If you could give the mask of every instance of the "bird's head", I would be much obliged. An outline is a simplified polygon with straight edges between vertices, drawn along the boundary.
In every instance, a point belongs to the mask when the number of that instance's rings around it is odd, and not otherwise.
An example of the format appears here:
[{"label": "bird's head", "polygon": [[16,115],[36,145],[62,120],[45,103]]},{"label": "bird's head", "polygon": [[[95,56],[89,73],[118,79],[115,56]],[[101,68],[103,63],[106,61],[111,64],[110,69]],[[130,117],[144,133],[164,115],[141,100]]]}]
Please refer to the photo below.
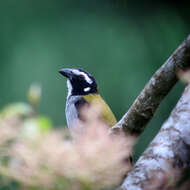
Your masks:
[{"label": "bird's head", "polygon": [[85,95],[93,93],[97,93],[98,92],[97,88],[97,84],[93,76],[87,72],[81,69],[75,69],[66,68],[62,69],[58,72],[60,73],[67,78],[68,94],[68,96],[73,95]]}]

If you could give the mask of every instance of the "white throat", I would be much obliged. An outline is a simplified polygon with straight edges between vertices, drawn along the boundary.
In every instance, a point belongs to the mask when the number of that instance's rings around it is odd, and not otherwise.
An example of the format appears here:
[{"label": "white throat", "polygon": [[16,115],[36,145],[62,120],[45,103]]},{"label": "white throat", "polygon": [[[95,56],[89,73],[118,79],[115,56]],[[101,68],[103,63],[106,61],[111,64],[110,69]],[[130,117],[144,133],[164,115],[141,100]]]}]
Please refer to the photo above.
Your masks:
[{"label": "white throat", "polygon": [[67,84],[68,92],[67,99],[71,96],[72,90],[73,88],[70,81],[68,80],[67,79]]}]

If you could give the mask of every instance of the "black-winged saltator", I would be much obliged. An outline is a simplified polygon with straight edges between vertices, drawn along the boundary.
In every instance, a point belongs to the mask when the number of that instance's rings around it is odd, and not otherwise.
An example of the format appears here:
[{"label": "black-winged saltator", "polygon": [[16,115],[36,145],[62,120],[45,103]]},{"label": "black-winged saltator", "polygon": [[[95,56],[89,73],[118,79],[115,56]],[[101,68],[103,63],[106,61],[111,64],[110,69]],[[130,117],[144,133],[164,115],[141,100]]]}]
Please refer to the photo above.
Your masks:
[{"label": "black-winged saltator", "polygon": [[101,118],[107,125],[112,126],[116,124],[116,119],[110,108],[103,99],[100,95],[98,91],[97,84],[93,76],[87,72],[81,69],[76,69],[64,68],[59,71],[61,74],[67,78],[67,82],[68,92],[66,103],[66,118],[68,127],[71,128],[77,124],[77,121],[82,120],[81,116],[80,118],[80,111],[82,107],[88,104],[92,104],[93,103],[98,105],[100,109],[100,116]]}]

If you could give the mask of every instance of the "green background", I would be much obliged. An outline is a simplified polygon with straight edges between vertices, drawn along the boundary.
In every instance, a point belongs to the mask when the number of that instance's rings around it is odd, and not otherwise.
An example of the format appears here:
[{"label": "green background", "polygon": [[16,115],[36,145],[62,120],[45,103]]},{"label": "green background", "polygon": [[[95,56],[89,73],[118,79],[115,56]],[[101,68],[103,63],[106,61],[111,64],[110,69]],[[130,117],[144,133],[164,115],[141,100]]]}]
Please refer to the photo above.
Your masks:
[{"label": "green background", "polygon": [[[40,113],[48,116],[52,119],[55,126],[65,126],[65,104],[67,91],[66,86],[66,81],[58,72],[59,69],[67,67],[83,68],[93,74],[99,85],[99,91],[108,103],[119,120],[126,111],[143,88],[154,72],[158,69],[177,47],[187,36],[189,32],[190,22],[190,4],[185,1],[168,1],[112,0],[9,0],[0,2],[0,109],[8,103],[26,101],[26,93],[31,83],[36,82],[40,83],[42,87],[42,98],[40,106]],[[181,82],[175,87],[164,101],[141,137],[135,151],[135,159],[139,156],[157,132],[162,124],[167,118],[179,98],[184,86]]]}]

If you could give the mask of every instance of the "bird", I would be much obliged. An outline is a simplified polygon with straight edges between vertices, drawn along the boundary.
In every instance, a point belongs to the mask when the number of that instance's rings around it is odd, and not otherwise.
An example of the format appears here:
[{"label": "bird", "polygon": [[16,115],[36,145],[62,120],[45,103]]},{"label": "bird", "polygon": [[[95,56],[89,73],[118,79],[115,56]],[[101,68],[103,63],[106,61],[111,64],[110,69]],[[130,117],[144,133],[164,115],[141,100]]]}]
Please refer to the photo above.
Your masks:
[{"label": "bird", "polygon": [[[102,120],[106,125],[111,127],[115,125],[117,122],[116,118],[109,106],[102,97],[99,93],[98,88],[98,86],[94,77],[89,73],[80,68],[64,68],[58,71],[62,75],[67,78],[67,84],[68,92],[66,102],[66,106],[65,110],[67,123],[67,126],[71,129],[77,125],[78,121],[83,121],[83,119],[80,113],[81,109],[87,105],[97,105],[100,109],[100,116]],[[131,155],[125,159],[126,162],[130,162],[132,165],[132,157]]]},{"label": "bird", "polygon": [[81,115],[81,109],[85,107],[87,105],[95,105],[99,106],[100,110],[100,117],[103,122],[107,125],[110,126],[114,126],[117,122],[116,118],[112,111],[108,105],[99,93],[98,88],[98,86],[95,79],[91,74],[84,70],[80,68],[64,68],[58,71],[62,75],[67,78],[67,82],[68,94],[66,100],[66,104],[65,111],[67,124],[70,130],[71,129],[76,125],[78,121],[83,121],[83,119]]}]

